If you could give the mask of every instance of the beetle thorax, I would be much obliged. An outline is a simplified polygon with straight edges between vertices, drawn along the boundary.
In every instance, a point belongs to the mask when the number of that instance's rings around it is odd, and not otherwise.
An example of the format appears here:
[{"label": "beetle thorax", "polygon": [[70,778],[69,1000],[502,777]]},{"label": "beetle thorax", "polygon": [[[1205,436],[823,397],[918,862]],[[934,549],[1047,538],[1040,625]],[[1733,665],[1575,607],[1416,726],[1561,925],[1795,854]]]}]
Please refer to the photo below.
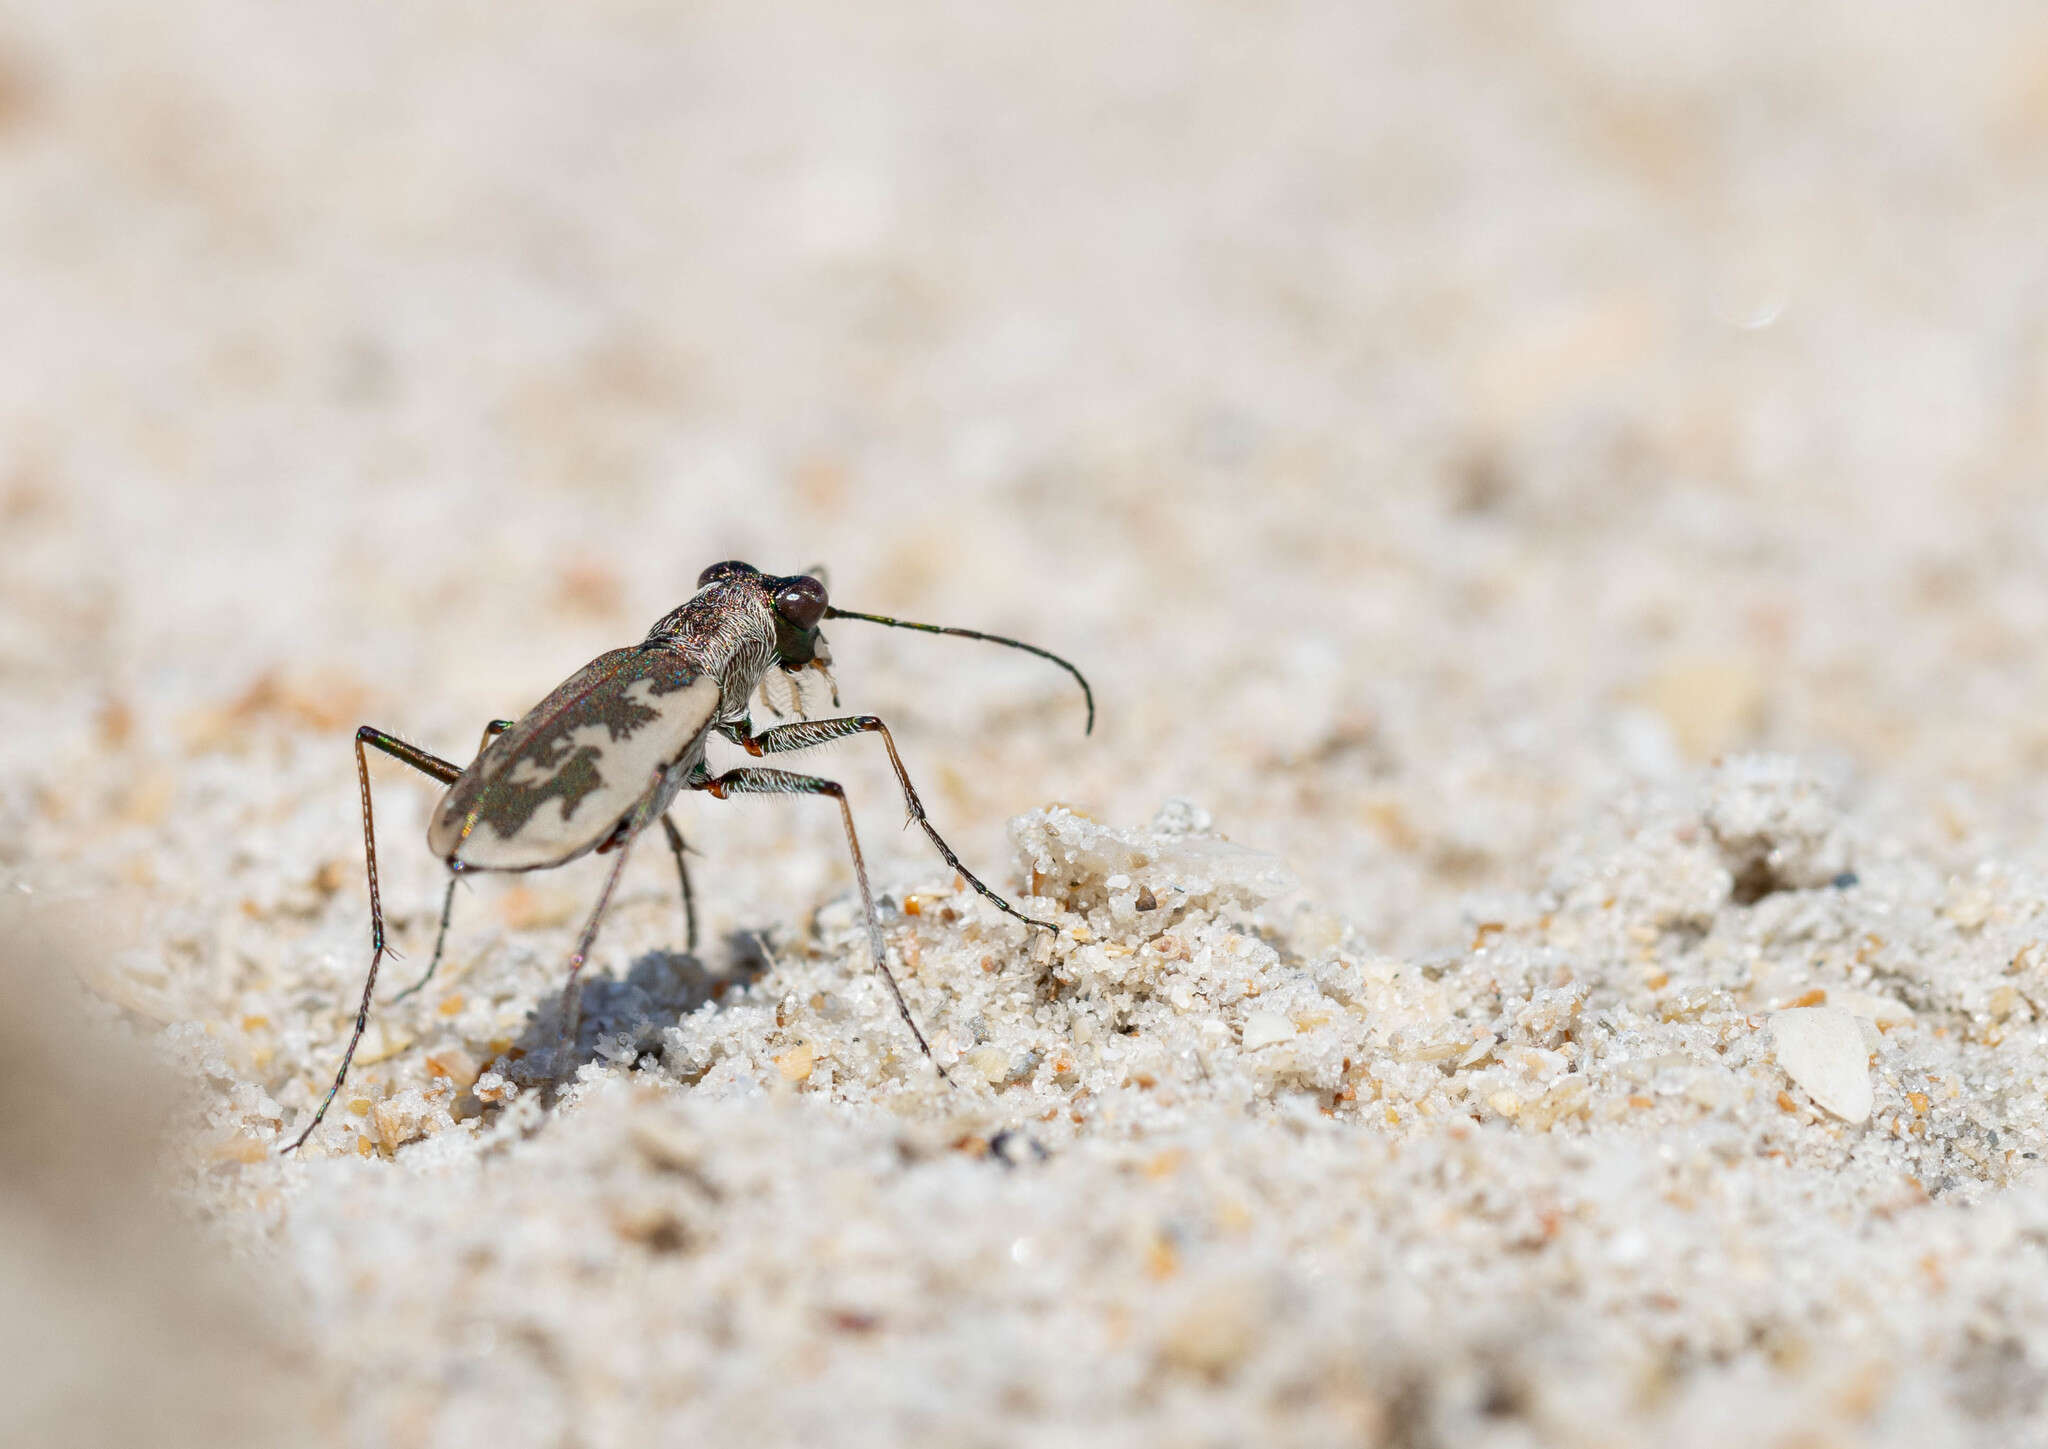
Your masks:
[{"label": "beetle thorax", "polygon": [[744,716],[750,698],[766,671],[775,664],[777,633],[772,604],[750,580],[726,578],[707,585],[650,629],[648,643],[658,642],[680,655],[693,672],[718,678],[721,688],[720,718]]}]

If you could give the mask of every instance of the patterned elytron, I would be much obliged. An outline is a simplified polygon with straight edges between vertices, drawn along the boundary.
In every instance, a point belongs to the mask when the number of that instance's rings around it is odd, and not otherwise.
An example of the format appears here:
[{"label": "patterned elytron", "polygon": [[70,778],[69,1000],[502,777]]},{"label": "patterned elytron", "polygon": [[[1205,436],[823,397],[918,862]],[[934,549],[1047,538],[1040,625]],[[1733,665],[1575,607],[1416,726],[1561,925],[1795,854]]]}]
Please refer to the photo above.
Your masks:
[{"label": "patterned elytron", "polygon": [[560,865],[600,845],[669,768],[689,763],[721,695],[716,679],[690,669],[671,646],[653,641],[602,655],[558,688],[518,723],[492,741],[450,789],[436,812],[427,839],[436,855],[470,869],[521,870]]}]

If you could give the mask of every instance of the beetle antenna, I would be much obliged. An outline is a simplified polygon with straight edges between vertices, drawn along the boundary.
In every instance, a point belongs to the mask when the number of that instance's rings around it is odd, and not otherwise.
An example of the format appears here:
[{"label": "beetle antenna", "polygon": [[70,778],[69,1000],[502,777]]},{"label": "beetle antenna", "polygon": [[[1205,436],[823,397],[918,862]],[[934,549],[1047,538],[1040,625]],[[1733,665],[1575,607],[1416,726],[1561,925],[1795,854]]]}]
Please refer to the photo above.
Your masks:
[{"label": "beetle antenna", "polygon": [[824,618],[851,618],[893,627],[991,642],[1021,650],[1050,661],[1071,674],[1083,690],[1087,708],[1087,721],[1084,733],[1092,733],[1095,710],[1091,687],[1076,666],[1051,651],[1014,639],[960,627],[942,626],[913,622],[891,617],[846,610],[828,605]]}]

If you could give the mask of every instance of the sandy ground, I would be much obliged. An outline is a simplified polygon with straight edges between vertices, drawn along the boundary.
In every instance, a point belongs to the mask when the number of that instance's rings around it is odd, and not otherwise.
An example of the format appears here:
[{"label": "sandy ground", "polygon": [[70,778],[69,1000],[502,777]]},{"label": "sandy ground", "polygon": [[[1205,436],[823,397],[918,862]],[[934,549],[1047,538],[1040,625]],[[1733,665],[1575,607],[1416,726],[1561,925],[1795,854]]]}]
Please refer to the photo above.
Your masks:
[{"label": "sandy ground", "polygon": [[[1266,6],[325,5],[52,3],[0,12],[0,850],[9,989],[0,1162],[0,1343],[12,1368],[0,1436],[11,1443],[575,1444],[2000,1444],[2048,1440],[2048,850],[2048,280],[2048,29],[2032,6]],[[872,740],[816,757],[855,800],[899,974],[953,1087],[916,1055],[871,973],[833,812],[806,802],[683,802],[706,938],[688,957],[668,861],[643,845],[598,944],[574,1084],[552,1099],[534,1075],[602,860],[464,890],[436,984],[383,1009],[334,1115],[297,1158],[276,1155],[325,1090],[368,958],[351,730],[367,720],[454,758],[600,650],[632,641],[723,557],[789,571],[822,559],[845,606],[1011,632],[1072,656],[1097,686],[1096,733],[1058,671],[1008,651],[843,623],[830,631],[845,703],[889,718],[939,827],[990,882],[1060,927],[1035,940],[958,885],[901,817]],[[388,763],[375,770],[395,991],[430,946],[442,875],[422,840],[432,789]]]}]

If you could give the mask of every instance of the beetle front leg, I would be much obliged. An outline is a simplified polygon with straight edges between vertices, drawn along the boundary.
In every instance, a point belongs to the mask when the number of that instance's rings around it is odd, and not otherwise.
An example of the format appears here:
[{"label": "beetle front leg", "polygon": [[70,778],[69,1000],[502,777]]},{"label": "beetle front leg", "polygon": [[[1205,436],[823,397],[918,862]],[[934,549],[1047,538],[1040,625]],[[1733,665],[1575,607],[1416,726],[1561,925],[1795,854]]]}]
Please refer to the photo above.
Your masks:
[{"label": "beetle front leg", "polygon": [[966,880],[969,885],[1003,912],[1032,927],[1057,932],[1055,924],[1029,916],[1016,909],[969,870],[931,824],[906,771],[887,725],[879,717],[865,715],[814,721],[806,721],[771,727],[756,736],[745,719],[724,727],[727,736],[755,757],[815,747],[863,733],[879,733],[903,793],[910,820],[919,825],[946,863]]},{"label": "beetle front leg", "polygon": [[874,967],[887,986],[900,1015],[924,1055],[929,1059],[943,1081],[952,1082],[944,1067],[937,1062],[886,962],[886,951],[879,920],[851,812],[842,786],[837,782],[778,769],[743,767],[706,779],[692,780],[692,788],[704,790],[719,799],[742,794],[823,795],[838,801],[865,915]]}]

